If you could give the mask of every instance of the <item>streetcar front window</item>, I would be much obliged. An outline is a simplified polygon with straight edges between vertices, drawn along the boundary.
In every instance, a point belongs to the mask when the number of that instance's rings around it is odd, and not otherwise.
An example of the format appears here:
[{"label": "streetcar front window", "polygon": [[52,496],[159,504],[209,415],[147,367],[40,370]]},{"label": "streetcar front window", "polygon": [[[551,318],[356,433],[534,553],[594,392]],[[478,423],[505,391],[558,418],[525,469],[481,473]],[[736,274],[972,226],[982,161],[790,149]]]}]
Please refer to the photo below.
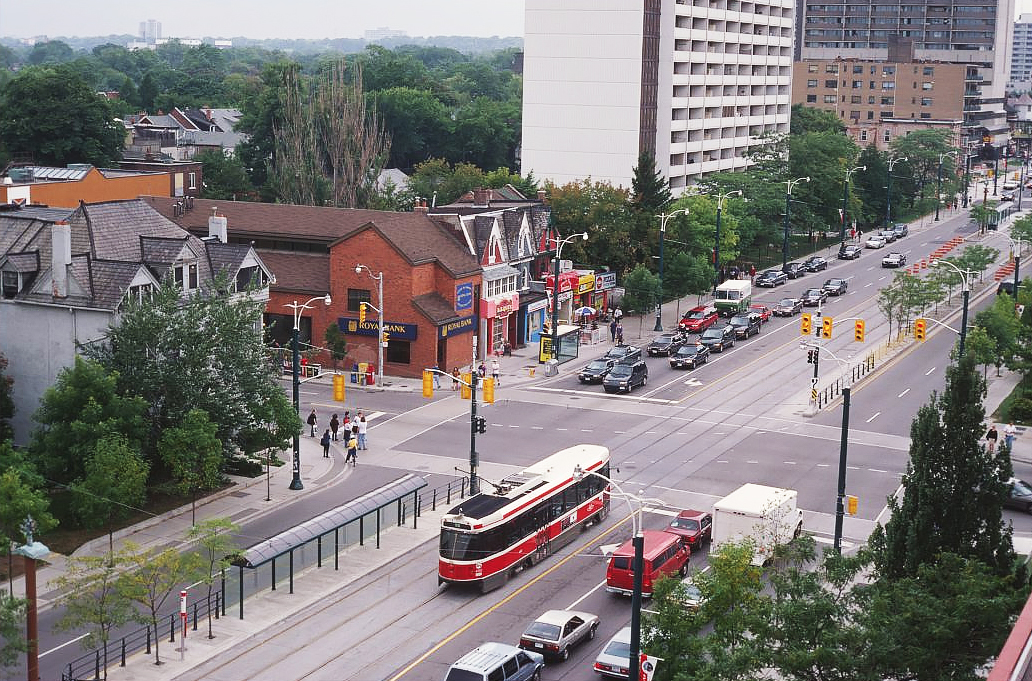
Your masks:
[{"label": "streetcar front window", "polygon": [[453,560],[470,560],[475,559],[470,555],[470,542],[473,535],[469,533],[446,528],[442,528],[440,539],[440,554],[442,558]]}]

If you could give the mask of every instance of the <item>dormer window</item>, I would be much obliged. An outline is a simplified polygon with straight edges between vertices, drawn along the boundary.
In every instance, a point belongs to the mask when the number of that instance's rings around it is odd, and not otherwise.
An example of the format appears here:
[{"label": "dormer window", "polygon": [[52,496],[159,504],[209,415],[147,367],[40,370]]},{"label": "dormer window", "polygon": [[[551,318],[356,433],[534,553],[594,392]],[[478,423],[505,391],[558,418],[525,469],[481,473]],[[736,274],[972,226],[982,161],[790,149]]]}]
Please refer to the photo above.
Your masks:
[{"label": "dormer window", "polygon": [[137,302],[141,302],[150,300],[154,291],[152,284],[141,284],[143,285],[130,286],[126,295],[127,300],[132,300]]},{"label": "dormer window", "polygon": [[196,263],[184,263],[173,268],[176,285],[182,290],[186,291],[198,289],[198,272]]},{"label": "dormer window", "polygon": [[2,272],[2,297],[7,299],[15,297],[20,290],[20,274],[15,271],[5,271]]}]

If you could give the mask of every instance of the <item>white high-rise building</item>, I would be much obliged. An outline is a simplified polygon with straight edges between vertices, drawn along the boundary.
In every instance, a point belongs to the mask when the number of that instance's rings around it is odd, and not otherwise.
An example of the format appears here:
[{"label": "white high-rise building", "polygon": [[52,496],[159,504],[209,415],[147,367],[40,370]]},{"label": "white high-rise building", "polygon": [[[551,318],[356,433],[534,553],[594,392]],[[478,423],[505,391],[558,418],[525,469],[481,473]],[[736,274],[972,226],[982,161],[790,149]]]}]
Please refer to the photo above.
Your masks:
[{"label": "white high-rise building", "polygon": [[705,173],[743,169],[749,164],[744,154],[764,132],[788,132],[790,113],[794,0],[526,0],[521,172],[562,184],[590,177],[629,188],[640,151],[653,151],[659,171],[667,178],[675,195]]},{"label": "white high-rise building", "polygon": [[1009,86],[1017,89],[1026,90],[1032,87],[1032,14],[1021,14],[1014,24],[1012,59],[1011,65]]},{"label": "white high-rise building", "polygon": [[161,30],[161,22],[151,19],[145,21],[141,21],[139,25],[139,37],[141,41],[150,44],[156,44],[158,40],[162,37]]}]

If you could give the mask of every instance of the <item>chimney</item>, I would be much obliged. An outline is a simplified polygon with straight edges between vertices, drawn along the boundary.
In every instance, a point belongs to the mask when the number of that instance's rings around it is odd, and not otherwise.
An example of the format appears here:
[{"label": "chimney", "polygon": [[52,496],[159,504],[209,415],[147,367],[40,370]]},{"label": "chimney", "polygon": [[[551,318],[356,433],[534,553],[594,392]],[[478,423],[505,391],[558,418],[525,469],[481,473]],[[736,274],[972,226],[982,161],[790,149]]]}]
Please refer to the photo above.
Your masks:
[{"label": "chimney", "polygon": [[421,200],[416,202],[413,210],[417,213],[428,214],[428,208],[425,200]]},{"label": "chimney", "polygon": [[68,294],[68,267],[71,263],[71,245],[70,226],[68,222],[63,219],[52,224],[52,266],[53,296],[57,298],[66,298]]},{"label": "chimney", "polygon": [[475,206],[489,206],[489,202],[490,190],[482,188],[477,188],[473,190],[473,202]]},{"label": "chimney", "polygon": [[546,203],[546,191],[543,189],[537,189],[537,200],[542,203]]},{"label": "chimney", "polygon": [[226,217],[217,215],[217,207],[212,207],[212,214],[209,218],[208,223],[208,236],[217,238],[220,243],[228,243],[228,238],[227,230],[228,228],[228,221]]}]

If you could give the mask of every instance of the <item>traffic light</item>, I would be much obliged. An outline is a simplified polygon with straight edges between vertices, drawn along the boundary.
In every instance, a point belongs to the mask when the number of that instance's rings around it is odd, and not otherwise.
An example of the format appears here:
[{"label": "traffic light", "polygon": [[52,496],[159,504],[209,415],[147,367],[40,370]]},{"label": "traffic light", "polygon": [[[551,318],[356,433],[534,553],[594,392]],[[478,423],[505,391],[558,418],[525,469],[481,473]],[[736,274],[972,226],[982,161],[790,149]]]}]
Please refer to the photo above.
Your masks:
[{"label": "traffic light", "polygon": [[847,512],[851,515],[856,516],[858,509],[858,498],[853,495],[847,495]]},{"label": "traffic light", "polygon": [[495,380],[492,378],[485,378],[482,380],[483,386],[483,401],[488,404],[494,403],[495,399]]},{"label": "traffic light", "polygon": [[486,433],[486,417],[476,417],[475,424],[476,432],[481,434]]},{"label": "traffic light", "polygon": [[810,364],[816,364],[818,361],[819,354],[817,349],[810,349],[807,353],[807,362]]},{"label": "traffic light", "polygon": [[472,377],[470,373],[462,373],[460,377],[462,382],[460,384],[461,399],[471,399],[471,381]]},{"label": "traffic light", "polygon": [[360,302],[359,315],[359,319],[360,325],[364,325],[366,321],[366,311],[365,302]]},{"label": "traffic light", "polygon": [[859,320],[855,320],[854,329],[854,338],[856,342],[864,342],[865,325],[863,320],[857,319]]},{"label": "traffic light", "polygon": [[433,372],[425,369],[422,376],[422,395],[426,398],[433,398]]},{"label": "traffic light", "polygon": [[832,337],[833,319],[834,318],[825,316],[822,319],[822,327],[821,334],[822,338],[829,339]]},{"label": "traffic light", "polygon": [[916,340],[922,342],[926,340],[926,320],[923,318],[919,318],[914,320],[914,335]]},{"label": "traffic light", "polygon": [[333,400],[342,402],[345,401],[345,379],[344,375],[338,374],[334,374],[332,379],[333,383]]},{"label": "traffic light", "polygon": [[812,334],[812,318],[810,313],[803,313],[801,316],[801,335],[806,336]]}]

